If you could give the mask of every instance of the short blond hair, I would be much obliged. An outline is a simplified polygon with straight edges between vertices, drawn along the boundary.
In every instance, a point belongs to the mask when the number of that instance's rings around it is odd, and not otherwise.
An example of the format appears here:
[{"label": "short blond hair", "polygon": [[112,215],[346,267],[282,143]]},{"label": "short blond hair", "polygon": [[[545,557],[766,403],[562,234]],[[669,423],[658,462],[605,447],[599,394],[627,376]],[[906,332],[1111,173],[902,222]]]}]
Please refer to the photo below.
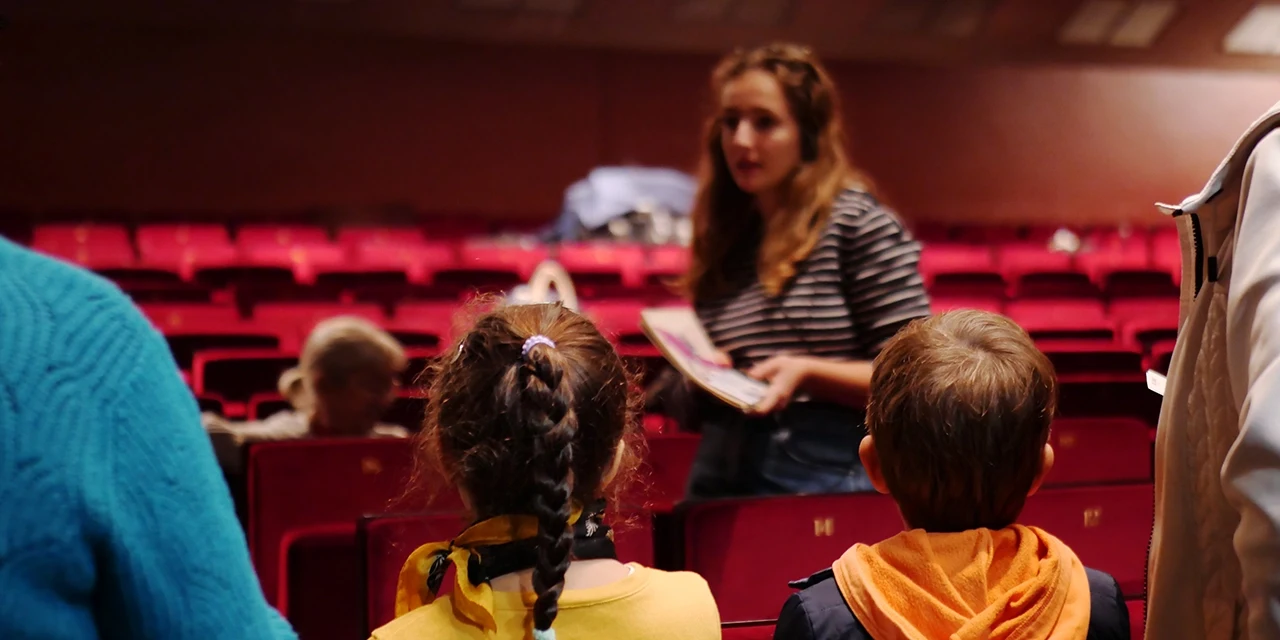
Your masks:
[{"label": "short blond hair", "polygon": [[337,316],[325,320],[316,325],[305,342],[298,367],[287,372],[280,378],[280,391],[300,412],[313,410],[316,395],[341,396],[351,405],[366,405],[370,414],[381,415],[400,376],[407,367],[407,357],[403,348],[394,337],[370,321],[354,316]]},{"label": "short blond hair", "polygon": [[951,532],[979,528],[999,529],[1014,523],[1041,468],[1043,452],[1057,404],[1057,384],[1053,366],[1024,330],[1003,315],[964,309],[914,321],[891,339],[875,360],[866,421],[887,485],[909,526],[936,532]]}]

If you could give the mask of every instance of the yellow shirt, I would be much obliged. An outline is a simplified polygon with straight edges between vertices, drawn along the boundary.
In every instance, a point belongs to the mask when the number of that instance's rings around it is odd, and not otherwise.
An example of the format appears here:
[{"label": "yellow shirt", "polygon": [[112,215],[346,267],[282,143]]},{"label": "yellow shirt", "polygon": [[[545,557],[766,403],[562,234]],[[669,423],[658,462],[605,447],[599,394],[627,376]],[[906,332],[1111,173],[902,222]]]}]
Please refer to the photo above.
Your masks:
[{"label": "yellow shirt", "polygon": [[[624,579],[599,587],[564,591],[559,600],[559,613],[553,625],[558,640],[599,640],[603,638],[622,640],[715,640],[721,637],[718,611],[708,586],[701,576],[687,572],[665,572],[630,563],[635,571]],[[409,612],[375,631],[371,640],[421,640],[445,637],[472,640],[487,640],[486,634],[474,626],[460,622],[454,617],[450,597],[444,596],[432,603]],[[523,593],[493,591],[494,610],[498,631],[494,637],[498,640],[523,640],[531,636],[532,614]]]}]

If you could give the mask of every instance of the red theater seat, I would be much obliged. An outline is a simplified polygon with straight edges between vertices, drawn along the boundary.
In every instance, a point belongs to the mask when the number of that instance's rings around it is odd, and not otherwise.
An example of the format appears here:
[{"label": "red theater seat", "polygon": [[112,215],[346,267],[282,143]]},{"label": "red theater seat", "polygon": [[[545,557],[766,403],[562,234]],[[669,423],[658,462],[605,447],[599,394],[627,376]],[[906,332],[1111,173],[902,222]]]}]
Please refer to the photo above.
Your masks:
[{"label": "red theater seat", "polygon": [[1107,572],[1115,578],[1126,597],[1142,596],[1144,589],[1147,552],[1153,524],[1154,499],[1152,483],[1085,487],[1045,489],[1030,497],[1018,522],[1040,527],[1069,545],[1086,566]]},{"label": "red theater seat", "polygon": [[[382,513],[404,492],[413,454],[412,444],[408,440],[386,439],[320,439],[299,441],[262,443],[250,446],[248,453],[249,548],[265,594],[273,606],[281,603],[280,563],[284,549],[282,543],[290,531],[324,525],[340,525],[325,531],[344,530],[353,540],[357,520],[364,515]],[[441,508],[454,509],[461,507],[456,497],[442,494],[435,501]]]},{"label": "red theater seat", "polygon": [[[394,619],[395,591],[399,572],[409,554],[423,544],[451,539],[465,529],[469,521],[468,515],[457,512],[435,512],[391,515],[365,518],[360,521],[359,545],[362,550],[365,573],[363,579],[368,626],[370,631]],[[646,513],[623,513],[613,521],[615,542],[619,561],[634,562],[651,567],[653,557],[651,524]],[[451,579],[446,579],[441,588],[442,595],[451,589]]]},{"label": "red theater seat", "polygon": [[298,636],[307,640],[346,640],[368,637],[364,622],[361,556],[352,524],[333,524],[289,530],[281,542],[281,580],[277,607],[288,619]]},{"label": "red theater seat", "polygon": [[999,313],[1003,312],[1004,305],[1003,296],[969,296],[935,295],[931,294],[931,310],[935,313],[941,313],[949,311],[964,309],[976,309]]},{"label": "red theater seat", "polygon": [[998,250],[1000,266],[1005,277],[1012,285],[1012,297],[1017,298],[1040,297],[1096,297],[1100,293],[1086,273],[1075,268],[1071,254],[1051,251],[1042,243],[1014,243],[1002,246]]},{"label": "red theater seat", "polygon": [[1151,238],[1152,266],[1157,269],[1167,272],[1173,279],[1175,284],[1180,286],[1182,273],[1181,243],[1176,228],[1170,227],[1164,227],[1154,231]]},{"label": "red theater seat", "polygon": [[890,496],[867,493],[720,500],[689,504],[676,512],[683,517],[683,567],[706,579],[718,604],[723,622],[756,621],[775,617],[792,591],[787,583],[828,567],[854,543],[874,543],[898,533],[904,528],[898,511]]},{"label": "red theater seat", "polygon": [[[364,585],[365,596],[362,600],[365,604],[366,634],[394,619],[396,588],[400,571],[409,554],[422,544],[451,539],[466,528],[470,517],[460,512],[440,512],[366,517],[359,521],[358,545],[363,557],[364,576],[360,583]],[[452,580],[446,579],[440,591],[442,595],[451,591]]]},{"label": "red theater seat", "polygon": [[643,247],[637,244],[610,242],[574,243],[559,245],[555,258],[570,275],[580,295],[588,296],[598,293],[615,292],[620,289],[640,287],[644,278],[643,270],[645,255]]},{"label": "red theater seat", "polygon": [[360,246],[383,247],[414,247],[424,244],[425,237],[420,229],[415,227],[344,227],[338,231],[338,242],[343,245],[352,248]]},{"label": "red theater seat", "polygon": [[598,301],[582,305],[582,313],[594,322],[602,333],[617,345],[620,354],[624,356],[655,357],[660,354],[645,335],[640,327],[640,314],[646,305],[640,301]]},{"label": "red theater seat", "polygon": [[288,352],[272,349],[204,349],[194,353],[192,364],[192,386],[196,393],[213,393],[230,401],[248,402],[254,394],[275,392],[280,375],[286,370],[297,365],[298,355],[296,351]]},{"label": "red theater seat", "polygon": [[405,345],[427,351],[434,352],[448,344],[454,339],[455,320],[460,308],[456,302],[424,302],[407,302],[397,306],[392,317],[386,324],[387,330]]},{"label": "red theater seat", "polygon": [[1083,375],[1095,374],[1104,379],[1111,379],[1116,373],[1124,377],[1130,377],[1142,371],[1142,354],[1133,348],[1116,344],[1073,344],[1069,341],[1055,341],[1049,340],[1038,344],[1054,366],[1056,373],[1060,375],[1078,374]]},{"label": "red theater seat", "polygon": [[252,322],[270,330],[281,337],[281,349],[288,351],[300,351],[306,339],[317,324],[325,319],[341,316],[354,316],[368,320],[379,326],[386,324],[387,320],[380,306],[369,304],[344,304],[300,301],[261,303],[255,306],[252,313]]},{"label": "red theater seat", "polygon": [[236,309],[229,305],[189,303],[142,303],[139,308],[166,338],[180,368],[189,370],[192,366],[195,352],[199,350],[216,349],[277,349],[280,345],[280,336],[269,330],[242,319]]},{"label": "red theater seat", "polygon": [[1058,418],[1053,424],[1050,441],[1055,451],[1055,464],[1046,481],[1046,486],[1090,484],[1116,482],[1150,482],[1152,478],[1152,431],[1148,424],[1138,418]]},{"label": "red theater seat", "polygon": [[324,245],[330,243],[329,235],[325,229],[317,226],[303,225],[247,225],[240,228],[236,235],[236,242],[240,247],[251,248],[268,246],[289,247],[312,245]]},{"label": "red theater seat", "polygon": [[773,640],[775,628],[775,621],[753,621],[738,623],[726,623],[722,625],[722,639],[727,640]]},{"label": "red theater seat", "polygon": [[1159,341],[1176,338],[1178,326],[1180,299],[1176,296],[1113,299],[1109,306],[1109,314],[1120,326],[1124,343],[1147,350]]},{"label": "red theater seat", "polygon": [[1136,372],[1132,374],[1115,374],[1103,376],[1096,374],[1059,374],[1059,414],[1065,417],[1135,417],[1154,427],[1158,419],[1162,397],[1148,389],[1144,374]]},{"label": "red theater seat", "polygon": [[126,228],[118,225],[82,224],[78,225],[39,225],[34,228],[31,247],[36,250],[95,270],[106,268],[127,268],[134,265],[135,255]]},{"label": "red theater seat", "polygon": [[1024,328],[1035,340],[1070,340],[1080,342],[1108,343],[1114,341],[1115,325],[1106,315],[1101,300],[1082,298],[1037,298],[1033,299],[1016,299],[1009,302],[1006,308],[1008,316]]},{"label": "red theater seat", "polygon": [[959,243],[938,243],[925,245],[922,250],[919,266],[926,285],[932,294],[943,299],[968,299],[1003,300],[1007,287],[1005,280],[995,265],[993,253],[990,246]]},{"label": "red theater seat", "polygon": [[438,287],[452,287],[464,292],[472,290],[487,291],[503,290],[528,281],[537,265],[547,258],[546,246],[539,244],[499,241],[472,238],[464,241],[458,247],[457,262],[454,267],[438,269],[434,275],[434,284]]},{"label": "red theater seat", "polygon": [[685,495],[688,478],[701,438],[696,434],[673,433],[660,435],[649,435],[646,439],[647,451],[634,486],[629,487],[623,498],[624,503],[631,507],[641,507],[646,510],[656,512],[669,512]]},{"label": "red theater seat", "polygon": [[683,275],[688,271],[690,260],[690,248],[677,245],[657,245],[649,248],[648,257],[644,269],[644,276],[648,284],[652,286],[661,286],[666,282]]},{"label": "red theater seat", "polygon": [[1146,603],[1144,598],[1126,600],[1126,605],[1129,617],[1131,634],[1131,639],[1135,640],[1139,640],[1144,637],[1145,629],[1145,617]]}]

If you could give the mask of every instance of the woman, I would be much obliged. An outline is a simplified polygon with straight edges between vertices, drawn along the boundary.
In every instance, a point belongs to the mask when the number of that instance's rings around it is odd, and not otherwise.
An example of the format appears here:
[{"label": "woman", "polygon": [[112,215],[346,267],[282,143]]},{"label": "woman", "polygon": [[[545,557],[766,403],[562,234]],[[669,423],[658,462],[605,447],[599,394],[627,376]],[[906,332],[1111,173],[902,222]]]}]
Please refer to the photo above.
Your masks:
[{"label": "woman", "polygon": [[691,268],[681,283],[723,359],[768,383],[768,391],[748,417],[708,400],[702,410],[703,441],[690,480],[690,497],[852,491],[869,488],[856,453],[864,431],[862,410],[871,375],[871,361],[888,338],[911,320],[929,314],[929,303],[918,270],[919,246],[893,214],[879,203],[846,158],[835,85],[807,47],[778,44],[730,54],[716,68],[711,83],[720,106],[707,123],[701,183],[692,216],[694,228]]},{"label": "woman", "polygon": [[[421,638],[530,638],[541,640],[586,638],[704,640],[720,637],[718,614],[707,583],[695,574],[665,572],[617,561],[611,535],[602,518],[610,491],[633,465],[630,443],[635,436],[628,376],[614,348],[588,320],[558,304],[508,306],[485,316],[435,366],[419,461],[429,463],[418,478],[448,477],[475,518],[475,523],[450,541],[426,545],[411,554],[402,570],[397,596],[397,619],[373,633],[375,640],[413,640]],[[450,564],[454,567],[452,594],[436,598]]]}]

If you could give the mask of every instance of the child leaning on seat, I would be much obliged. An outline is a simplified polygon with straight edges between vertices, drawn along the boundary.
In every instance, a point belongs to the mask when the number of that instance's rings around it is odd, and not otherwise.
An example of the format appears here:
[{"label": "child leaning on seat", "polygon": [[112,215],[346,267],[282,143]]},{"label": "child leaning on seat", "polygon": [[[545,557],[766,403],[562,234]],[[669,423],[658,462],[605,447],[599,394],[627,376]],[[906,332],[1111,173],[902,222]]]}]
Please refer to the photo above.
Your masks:
[{"label": "child leaning on seat", "polygon": [[859,453],[875,488],[894,497],[909,530],[874,545],[854,545],[828,569],[802,582],[804,590],[791,596],[780,614],[775,639],[895,638],[918,640],[1011,637],[1033,640],[1129,638],[1128,614],[1116,581],[1108,574],[1085,568],[1070,548],[1044,530],[1015,524],[1027,497],[1036,491],[1052,467],[1055,453],[1047,441],[1058,395],[1053,367],[1024,331],[1008,319],[992,313],[968,310],[946,313],[913,322],[889,342],[875,360],[867,416],[868,434]]}]

